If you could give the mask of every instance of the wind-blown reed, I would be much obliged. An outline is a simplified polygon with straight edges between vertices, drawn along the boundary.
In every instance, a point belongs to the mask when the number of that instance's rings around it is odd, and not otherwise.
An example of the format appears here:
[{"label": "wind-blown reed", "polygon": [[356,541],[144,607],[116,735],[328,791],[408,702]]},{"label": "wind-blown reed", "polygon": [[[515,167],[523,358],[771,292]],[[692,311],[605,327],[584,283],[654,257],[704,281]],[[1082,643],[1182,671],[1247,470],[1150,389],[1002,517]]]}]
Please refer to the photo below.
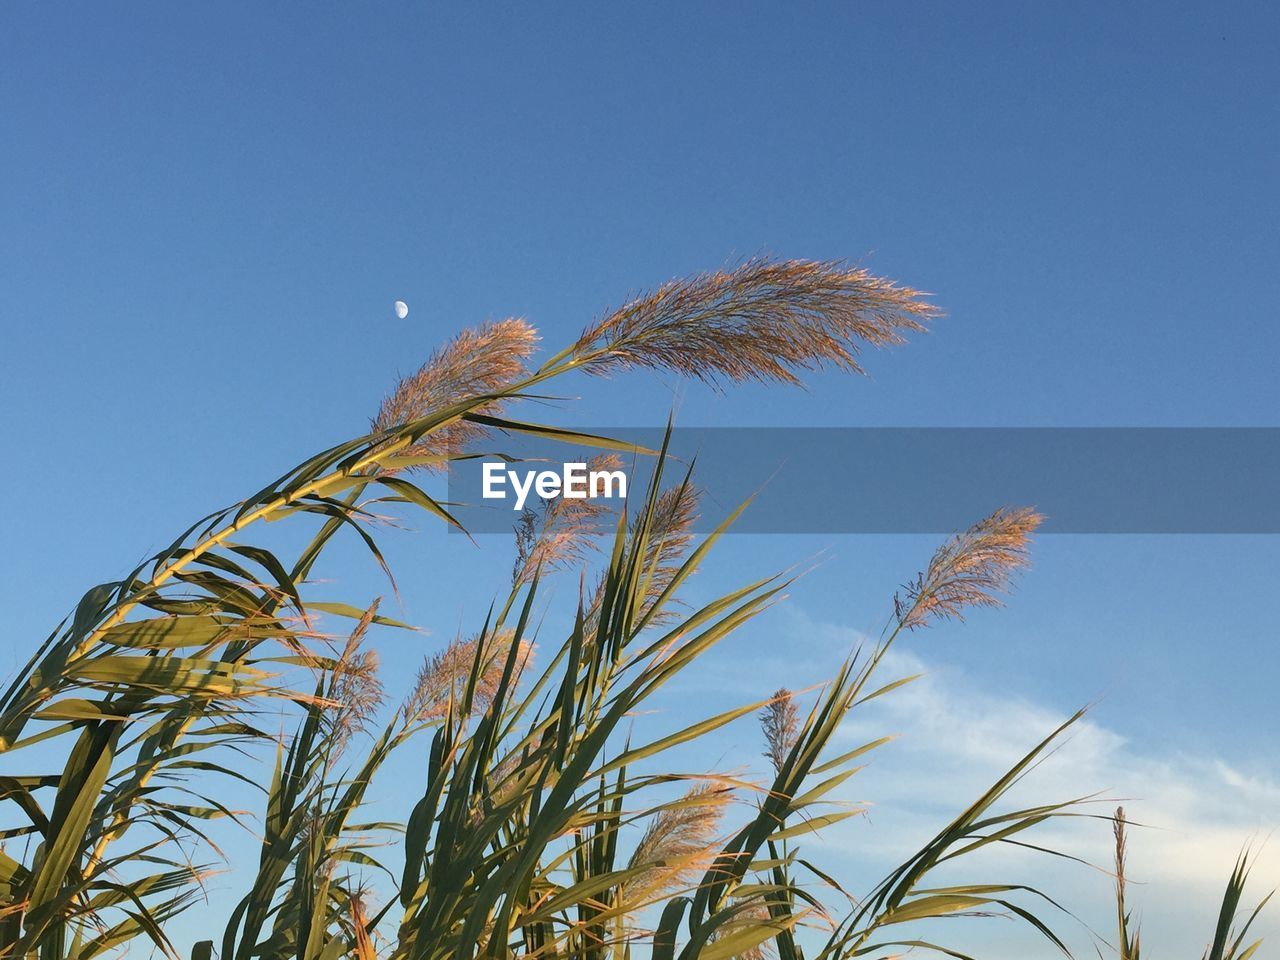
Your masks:
[{"label": "wind-blown reed", "polygon": [[[735,268],[670,282],[591,323],[577,341],[533,368],[534,329],[511,319],[463,332],[389,392],[366,433],[318,453],[243,500],[202,519],[124,577],[91,588],[0,696],[0,798],[7,800],[0,852],[0,957],[83,960],[150,946],[173,957],[172,921],[195,905],[220,855],[211,823],[240,824],[257,838],[257,862],[237,862],[229,878],[242,893],[223,925],[193,947],[195,960],[542,958],[624,960],[641,949],[656,960],[843,959],[917,948],[964,956],[917,930],[929,918],[1007,913],[1062,946],[1042,912],[1051,901],[1018,882],[931,885],[935,868],[1020,839],[1044,821],[1076,812],[1076,802],[1005,811],[1007,790],[1048,752],[1073,719],[1040,743],[866,896],[852,897],[802,849],[815,834],[859,813],[840,792],[883,738],[830,750],[852,710],[902,684],[877,680],[886,654],[902,631],[993,604],[1025,561],[1037,514],[1003,509],[947,542],[896,602],[891,631],[806,698],[785,691],[669,730],[644,722],[654,694],[782,597],[791,580],[771,575],[694,606],[680,592],[732,523],[733,513],[708,537],[691,535],[699,498],[689,475],[669,481],[665,456],[611,530],[592,509],[542,503],[519,521],[512,578],[474,628],[431,654],[397,708],[389,708],[374,641],[382,632],[407,628],[371,603],[315,599],[315,575],[339,532],[355,537],[385,569],[375,522],[387,511],[418,511],[457,526],[446,507],[409,477],[467,455],[468,444],[514,431],[617,450],[626,445],[510,417],[537,384],[577,371],[604,376],[643,366],[703,380],[797,383],[803,371],[827,367],[860,373],[864,348],[897,345],[937,313],[917,292],[839,263],[754,260]],[[756,777],[722,771],[675,773],[675,751],[755,713],[761,717],[769,766]],[[399,823],[366,821],[367,792],[395,753],[414,759],[421,776]],[[1246,871],[1243,859],[1224,900],[1209,960],[1244,960],[1252,952],[1232,930]],[[295,556],[282,556],[253,540],[260,521],[300,524],[308,533]],[[542,584],[562,572],[580,586],[562,632],[551,627]],[[229,805],[234,788],[263,793],[255,820]],[[275,727],[282,709],[293,726],[282,736]],[[267,747],[266,770],[245,767]]]}]

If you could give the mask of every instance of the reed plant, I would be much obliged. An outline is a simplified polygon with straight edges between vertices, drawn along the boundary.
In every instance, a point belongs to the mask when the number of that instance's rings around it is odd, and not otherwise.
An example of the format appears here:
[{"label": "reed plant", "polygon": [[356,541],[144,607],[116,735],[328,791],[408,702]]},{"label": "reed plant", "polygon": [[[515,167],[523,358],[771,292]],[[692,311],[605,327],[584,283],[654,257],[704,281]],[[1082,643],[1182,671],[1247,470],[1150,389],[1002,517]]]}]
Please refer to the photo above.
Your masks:
[{"label": "reed plant", "polygon": [[[152,949],[173,957],[172,923],[202,899],[202,885],[220,857],[209,823],[239,821],[258,838],[257,857],[227,875],[242,893],[224,924],[194,946],[197,960],[541,958],[695,960],[885,957],[916,949],[965,955],[920,930],[932,918],[1002,914],[1037,931],[1050,951],[1064,951],[1054,900],[1019,881],[934,882],[935,875],[1056,818],[1083,815],[1080,797],[1029,808],[1007,805],[1006,795],[1079,716],[1057,728],[871,890],[853,894],[803,850],[811,837],[858,813],[841,791],[884,738],[832,752],[833,741],[852,711],[907,682],[880,678],[886,655],[904,633],[996,603],[1025,562],[1039,515],[1027,508],[1000,509],[944,544],[893,601],[884,635],[855,652],[806,704],[786,689],[659,734],[645,721],[646,706],[666,684],[784,596],[792,576],[767,576],[696,607],[680,603],[682,588],[718,545],[741,508],[702,537],[691,530],[700,509],[695,478],[656,450],[650,479],[615,519],[585,501],[553,500],[527,512],[517,525],[512,575],[469,634],[431,650],[407,695],[391,703],[369,631],[406,626],[370,605],[316,599],[315,581],[340,532],[355,537],[390,575],[379,544],[385,512],[412,511],[461,527],[420,476],[472,455],[477,442],[519,432],[594,449],[602,464],[633,447],[515,416],[545,382],[576,372],[606,377],[643,367],[724,385],[747,380],[791,385],[816,368],[861,372],[865,349],[899,345],[937,315],[923,294],[840,263],[763,260],[666,284],[601,315],[570,345],[535,364],[536,331],[517,318],[462,332],[387,394],[366,433],[318,453],[236,504],[202,518],[125,576],[93,587],[35,651],[0,699],[1,789],[6,811],[0,855],[0,950],[5,957],[74,960]],[[759,714],[770,771],[760,782],[722,772],[684,773],[664,761],[674,749]],[[421,784],[396,822],[368,821],[369,791],[394,754],[417,765]],[[1243,960],[1254,952],[1232,928],[1244,880],[1243,863],[1226,898],[1209,958]],[[578,584],[562,636],[548,636],[544,584],[557,576]],[[1116,817],[1122,960],[1139,957],[1124,898],[1122,817]],[[267,547],[261,524],[284,520],[303,531],[295,554]],[[229,795],[262,791],[256,818],[232,808]],[[284,735],[263,720],[291,717]]]}]

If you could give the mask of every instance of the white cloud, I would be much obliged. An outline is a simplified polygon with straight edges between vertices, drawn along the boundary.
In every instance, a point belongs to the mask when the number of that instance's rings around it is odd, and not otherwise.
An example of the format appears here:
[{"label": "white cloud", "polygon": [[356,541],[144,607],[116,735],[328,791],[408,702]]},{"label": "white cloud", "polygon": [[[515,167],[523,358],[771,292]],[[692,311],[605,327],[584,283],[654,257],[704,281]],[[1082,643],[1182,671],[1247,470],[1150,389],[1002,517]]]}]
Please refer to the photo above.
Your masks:
[{"label": "white cloud", "polygon": [[[1008,802],[1022,805],[1098,792],[1108,798],[1122,798],[1130,819],[1148,827],[1130,832],[1130,902],[1143,919],[1143,944],[1151,954],[1198,956],[1211,933],[1226,880],[1243,845],[1254,844],[1256,859],[1246,902],[1249,906],[1280,883],[1280,841],[1266,842],[1280,820],[1280,770],[1272,769],[1266,776],[1246,774],[1211,756],[1190,755],[1172,748],[1158,755],[1137,749],[1127,737],[1085,716],[1056,751],[1010,794]],[[846,799],[865,799],[872,804],[866,817],[837,830],[823,842],[838,871],[870,879],[908,856],[1067,717],[1052,707],[985,685],[982,679],[953,669],[935,669],[915,656],[895,650],[886,660],[881,680],[922,672],[923,678],[854,712],[840,734],[851,746],[894,731],[900,738],[876,753],[868,768],[851,782]],[[981,880],[1012,879],[1039,885],[1110,940],[1114,925],[1110,878],[1104,873],[1031,852],[1011,851],[994,855],[980,864]],[[1112,842],[1109,823],[1090,819],[1048,824],[1037,830],[1034,841],[1110,867]],[[985,958],[1053,955],[1047,945],[1007,924],[978,922],[962,935]],[[805,623],[808,643],[820,638],[848,645],[857,635],[830,625]],[[1061,925],[1079,956],[1094,955],[1087,933],[1064,917]],[[1256,929],[1274,944],[1280,940],[1278,907]],[[1096,813],[1110,813],[1116,802],[1096,806]]]}]

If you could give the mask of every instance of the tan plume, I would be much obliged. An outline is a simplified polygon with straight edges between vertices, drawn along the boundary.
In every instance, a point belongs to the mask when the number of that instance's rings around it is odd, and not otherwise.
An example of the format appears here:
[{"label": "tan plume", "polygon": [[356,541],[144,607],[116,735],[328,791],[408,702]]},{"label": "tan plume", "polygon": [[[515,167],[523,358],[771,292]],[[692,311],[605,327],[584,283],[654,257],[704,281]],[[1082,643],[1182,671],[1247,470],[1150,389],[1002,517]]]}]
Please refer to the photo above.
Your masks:
[{"label": "tan plume", "polygon": [[333,702],[332,717],[335,753],[340,752],[356,733],[364,731],[384,701],[383,686],[378,676],[379,658],[376,650],[363,648],[365,636],[377,613],[379,601],[375,600],[365,611],[346,641],[344,649],[333,670],[333,679],[330,697]]},{"label": "tan plume", "polygon": [[765,757],[769,759],[775,771],[780,772],[796,741],[799,722],[798,713],[792,692],[786,688],[781,688],[774,693],[771,702],[759,713],[759,719],[766,743]]},{"label": "tan plume", "polygon": [[[414,689],[405,705],[406,712],[416,719],[428,721],[444,719],[452,709],[455,713],[459,711],[473,672],[477,670],[472,698],[471,711],[475,715],[488,709],[497,693],[513,641],[513,631],[502,630],[485,638],[482,652],[480,637],[453,641],[441,651],[426,658],[419,670]],[[518,678],[531,660],[534,647],[521,639],[513,670],[513,678]]]},{"label": "tan plume", "polygon": [[905,588],[905,596],[895,597],[898,619],[903,628],[916,628],[938,619],[963,619],[965,608],[1000,606],[998,594],[1008,591],[1013,573],[1029,564],[1030,536],[1044,519],[1033,508],[1002,508],[969,529],[951,538],[936,551],[926,570]]},{"label": "tan plume", "polygon": [[628,897],[658,898],[686,888],[711,865],[720,847],[714,843],[723,812],[733,794],[726,787],[699,783],[682,797],[653,816],[629,861],[629,868],[641,868],[641,874],[626,883]]},{"label": "tan plume", "polygon": [[[484,324],[477,328],[464,330],[437,352],[414,373],[401,379],[391,393],[385,398],[371,424],[373,431],[383,431],[415,420],[464,400],[494,392],[508,386],[524,372],[526,360],[533,351],[537,341],[536,331],[524,319],[513,318]],[[439,456],[464,447],[484,432],[484,427],[465,421],[456,421],[431,432],[400,453],[405,456]],[[478,406],[475,412],[492,414],[500,408],[502,402],[495,400]]]},{"label": "tan plume", "polygon": [[[601,498],[576,498],[559,497],[540,502],[536,507],[525,509],[515,527],[517,556],[513,571],[513,583],[528,582],[540,568],[545,571],[577,563],[591,549],[597,536],[602,533],[601,518],[609,512],[608,501]],[[621,458],[614,454],[606,454],[592,458],[587,465],[588,472],[617,470],[621,465]]]},{"label": "tan plume", "polygon": [[830,367],[862,373],[857,355],[864,346],[882,347],[903,343],[907,333],[921,331],[939,312],[921,293],[837,261],[772,260],[758,257],[733,268],[671,281],[608,314],[584,331],[574,348],[583,369],[601,375],[626,367],[664,368],[712,383],[722,380],[799,383],[796,371]]}]

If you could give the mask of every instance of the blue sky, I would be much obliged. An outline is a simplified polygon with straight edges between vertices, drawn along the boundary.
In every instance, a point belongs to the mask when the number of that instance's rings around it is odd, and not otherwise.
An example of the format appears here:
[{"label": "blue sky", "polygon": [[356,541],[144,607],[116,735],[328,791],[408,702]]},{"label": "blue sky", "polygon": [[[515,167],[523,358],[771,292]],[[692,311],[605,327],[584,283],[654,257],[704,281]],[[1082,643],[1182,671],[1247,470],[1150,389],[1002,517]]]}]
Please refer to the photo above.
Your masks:
[{"label": "blue sky", "polygon": [[[1277,302],[1280,15],[1265,4],[641,4],[311,6],[8,4],[0,14],[0,343],[0,433],[10,458],[0,484],[8,672],[91,584],[119,573],[208,509],[239,498],[321,446],[360,431],[391,383],[460,327],[491,317],[527,315],[553,347],[636,288],[752,254],[846,258],[935,293],[948,318],[910,347],[868,358],[870,379],[815,376],[808,392],[741,388],[723,398],[665,377],[573,384],[587,404],[564,412],[566,423],[654,424],[676,403],[683,424],[926,425],[1277,425]],[[1059,713],[1102,697],[1093,718],[1132,753],[1131,762],[1088,770],[1101,777],[1162,764],[1194,783],[1201,763],[1225,763],[1263,791],[1221,790],[1225,843],[1274,827],[1277,723],[1274,537],[1045,537],[1010,609],[914,639],[911,652],[946,682],[984,691],[978,702]],[[878,630],[894,587],[928,558],[931,537],[773,537],[733,539],[703,581],[707,590],[826,551],[830,558],[795,591],[792,612],[743,636],[747,656],[830,665],[832,631]],[[458,589],[459,579],[506,570],[505,544],[486,538],[480,551],[429,535],[396,542],[407,615],[442,639],[480,618],[489,589]],[[354,564],[343,580],[357,596],[383,589]],[[421,648],[386,651],[391,667],[409,667]],[[412,306],[403,323],[390,310],[396,297]],[[1134,794],[1140,784],[1081,783]]]}]

